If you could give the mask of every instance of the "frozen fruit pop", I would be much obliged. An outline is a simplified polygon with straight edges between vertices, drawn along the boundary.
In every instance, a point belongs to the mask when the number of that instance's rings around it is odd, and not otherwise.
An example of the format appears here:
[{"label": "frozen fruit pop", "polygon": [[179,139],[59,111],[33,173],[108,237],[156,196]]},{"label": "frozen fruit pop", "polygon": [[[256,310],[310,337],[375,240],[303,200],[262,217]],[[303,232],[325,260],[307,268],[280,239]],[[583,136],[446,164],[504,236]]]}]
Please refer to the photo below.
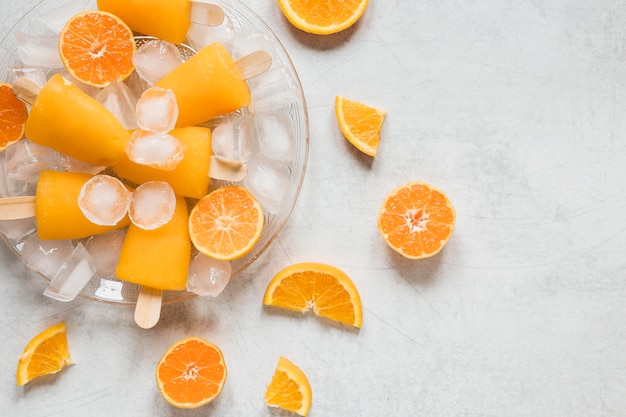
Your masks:
[{"label": "frozen fruit pop", "polygon": [[223,10],[219,6],[187,0],[97,0],[98,9],[114,14],[120,18],[134,31],[146,35],[153,36],[177,44],[182,43],[185,39],[192,21],[210,26],[218,26],[224,18]]},{"label": "frozen fruit pop", "polygon": [[271,64],[271,56],[261,51],[251,57],[260,57],[260,62],[243,58],[235,62],[221,43],[215,42],[199,50],[196,55],[177,67],[157,82],[154,86],[172,90],[176,97],[179,113],[176,125],[181,127],[199,124],[219,115],[228,113],[250,104],[251,96],[245,79],[249,77],[245,70],[246,66],[263,71]]},{"label": "frozen fruit pop", "polygon": [[54,149],[77,159],[99,166],[109,166],[114,164],[124,155],[126,142],[130,139],[130,134],[111,112],[72,83],[58,74],[53,76],[39,92],[35,99],[27,121],[25,131],[28,138],[34,142]]}]

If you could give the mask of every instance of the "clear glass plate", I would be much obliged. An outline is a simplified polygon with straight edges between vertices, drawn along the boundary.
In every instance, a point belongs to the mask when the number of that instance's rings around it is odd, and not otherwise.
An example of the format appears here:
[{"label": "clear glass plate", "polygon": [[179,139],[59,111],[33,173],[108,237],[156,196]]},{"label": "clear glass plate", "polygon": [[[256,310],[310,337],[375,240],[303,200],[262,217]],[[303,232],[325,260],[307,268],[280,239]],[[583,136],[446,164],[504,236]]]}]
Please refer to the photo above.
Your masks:
[{"label": "clear glass plate", "polygon": [[[273,57],[272,69],[277,68],[288,77],[292,88],[287,94],[279,91],[275,100],[271,98],[263,103],[255,103],[254,93],[252,105],[233,114],[224,116],[236,119],[246,117],[256,111],[263,111],[263,106],[270,106],[288,120],[287,126],[295,142],[295,156],[287,160],[275,161],[289,175],[289,187],[277,208],[265,213],[265,228],[259,241],[249,254],[231,263],[233,278],[242,272],[262,254],[277,236],[288,218],[297,199],[302,185],[307,162],[309,141],[308,120],[306,105],[300,82],[295,69],[286,51],[277,37],[263,20],[237,0],[215,0],[211,2],[222,6],[232,25],[234,45],[243,39],[257,39],[257,43],[268,48]],[[43,0],[19,20],[0,43],[0,81],[11,83],[10,67],[23,65],[17,52],[16,33],[38,34],[42,19],[61,7],[87,10],[96,8],[95,0]],[[82,291],[80,296],[96,301],[115,304],[135,305],[140,286],[121,281],[113,276],[95,276]],[[22,252],[26,239],[36,233],[36,220],[32,219],[0,221],[0,234],[5,242],[23,261]],[[33,183],[24,189],[12,186],[11,172],[6,171],[5,152],[0,155],[0,197],[35,194]],[[185,291],[164,291],[163,303],[179,302],[192,298],[195,294]],[[185,57],[193,53],[188,40],[180,49]],[[48,77],[60,69],[44,67],[44,72]],[[224,182],[211,180],[211,189],[223,186]],[[47,280],[53,279],[50,275],[32,268]],[[70,241],[73,247],[80,242],[85,244],[86,239]],[[67,242],[57,242],[67,247]]]}]

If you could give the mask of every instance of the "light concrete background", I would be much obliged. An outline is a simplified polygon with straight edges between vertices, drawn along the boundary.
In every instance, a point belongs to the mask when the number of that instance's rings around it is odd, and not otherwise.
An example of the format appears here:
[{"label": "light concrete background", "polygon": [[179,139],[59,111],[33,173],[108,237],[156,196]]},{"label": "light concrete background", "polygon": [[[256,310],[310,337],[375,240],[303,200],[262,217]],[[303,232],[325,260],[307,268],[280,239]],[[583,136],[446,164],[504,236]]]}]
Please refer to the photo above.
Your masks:
[{"label": "light concrete background", "polygon": [[[626,415],[626,102],[626,3],[620,0],[478,0],[474,1],[372,0],[360,23],[343,33],[325,37],[308,35],[288,25],[275,0],[247,0],[247,4],[273,28],[292,57],[308,100],[311,132],[309,165],[300,198],[281,235],[260,259],[214,300],[198,299],[164,307],[161,322],[151,331],[140,330],[134,323],[131,309],[78,300],[64,305],[41,296],[46,282],[23,266],[8,248],[0,247],[0,416],[284,416],[264,406],[263,393],[280,355],[288,357],[308,374],[314,395],[310,417],[368,416],[489,417],[610,417]],[[332,263],[352,277],[361,292],[364,310],[363,329],[354,332],[311,317],[265,310],[260,303],[267,282],[280,269],[299,260]],[[377,232],[376,219],[382,199],[395,187],[414,180],[426,181],[445,191],[457,209],[457,224],[452,238],[442,253],[426,261],[407,261],[389,250]],[[175,410],[161,399],[154,382],[154,366],[169,344],[188,335],[203,335],[223,348],[229,372],[224,392],[214,403],[194,411]],[[61,319],[67,322],[70,347],[75,364],[56,376],[18,388],[14,382],[17,359],[31,336]],[[335,120],[333,102],[337,94],[388,110],[378,156],[374,160],[359,153],[342,137]],[[37,2],[32,0],[1,0],[0,37],[6,34],[19,17]]]}]

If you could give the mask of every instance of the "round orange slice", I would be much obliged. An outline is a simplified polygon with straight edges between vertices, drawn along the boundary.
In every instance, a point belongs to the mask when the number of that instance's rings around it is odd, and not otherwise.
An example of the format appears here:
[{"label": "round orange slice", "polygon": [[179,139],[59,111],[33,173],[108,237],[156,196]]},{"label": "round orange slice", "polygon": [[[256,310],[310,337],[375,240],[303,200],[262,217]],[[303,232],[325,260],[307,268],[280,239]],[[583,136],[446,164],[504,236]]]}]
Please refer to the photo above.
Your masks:
[{"label": "round orange slice", "polygon": [[349,142],[362,152],[372,157],[376,156],[380,140],[380,132],[386,115],[386,111],[365,105],[365,104],[337,96],[335,100],[335,109],[337,121],[342,132]]},{"label": "round orange slice", "polygon": [[368,4],[368,0],[278,0],[278,3],[283,13],[290,23],[303,31],[315,34],[324,35],[336,33],[346,29],[358,21],[366,10]]},{"label": "round orange slice", "polygon": [[436,254],[442,249],[451,236],[455,222],[455,211],[448,198],[443,192],[425,183],[419,182],[411,182],[392,191],[383,202],[378,219],[378,228],[384,240],[390,247],[403,256],[410,259],[416,259],[425,258]]},{"label": "round orange slice", "polygon": [[295,413],[301,416],[306,416],[310,409],[312,401],[312,392],[310,384],[306,375],[303,371],[290,361],[284,357],[280,357],[275,372],[269,385],[268,386],[264,397],[267,405],[271,407],[278,407]]},{"label": "round orange slice", "polygon": [[0,83],[0,151],[4,150],[10,145],[23,138],[24,134],[26,121],[28,116],[28,112],[25,103],[18,99],[13,92],[12,85],[4,83]]},{"label": "round orange slice", "polygon": [[215,190],[199,200],[191,211],[189,219],[189,230],[191,241],[200,252],[215,259],[230,261],[240,258],[249,252],[259,240],[264,227],[264,216],[262,207],[249,191],[240,186],[226,186]]},{"label": "round orange slice", "polygon": [[17,371],[17,385],[22,386],[35,378],[42,376],[59,372],[67,365],[72,363],[70,357],[67,341],[65,323],[59,323],[43,331],[33,338],[27,345],[19,359]]},{"label": "round orange slice", "polygon": [[319,263],[299,263],[287,267],[282,270],[271,280],[266,289],[263,300],[264,304],[292,310],[304,313],[311,310],[317,315],[359,328],[362,324],[362,309],[360,296],[356,287],[350,278],[342,271],[332,266]]},{"label": "round orange slice", "polygon": [[173,344],[165,353],[158,363],[156,369],[156,379],[159,391],[168,403],[176,407],[189,409],[199,407],[212,401],[221,393],[227,377],[227,370],[222,352],[216,345],[199,337],[188,337]]},{"label": "round orange slice", "polygon": [[86,84],[96,87],[104,87],[117,79],[125,80],[133,71],[134,67],[132,57],[136,47],[133,32],[119,17],[107,12],[95,10],[78,13],[71,18],[61,32],[59,38],[59,51],[63,62],[68,72],[76,79]]}]

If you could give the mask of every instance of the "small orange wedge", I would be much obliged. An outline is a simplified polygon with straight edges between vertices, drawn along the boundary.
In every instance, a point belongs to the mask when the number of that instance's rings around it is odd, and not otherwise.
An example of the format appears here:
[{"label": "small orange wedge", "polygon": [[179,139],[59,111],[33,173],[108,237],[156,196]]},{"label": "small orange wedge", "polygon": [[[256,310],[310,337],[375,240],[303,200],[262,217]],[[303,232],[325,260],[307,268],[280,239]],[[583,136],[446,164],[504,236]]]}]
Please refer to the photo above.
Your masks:
[{"label": "small orange wedge", "polygon": [[386,111],[365,105],[365,104],[337,96],[335,100],[335,109],[337,121],[342,132],[349,142],[362,152],[372,157],[376,156],[380,140],[380,132],[386,115]]},{"label": "small orange wedge", "polygon": [[304,313],[311,310],[317,315],[359,328],[362,324],[362,307],[359,293],[351,279],[342,271],[332,266],[319,263],[299,263],[287,267],[282,270],[271,280],[266,289],[263,300],[264,304],[292,310]]},{"label": "small orange wedge", "polygon": [[301,416],[306,416],[310,409],[312,401],[312,392],[310,384],[307,377],[301,369],[284,357],[280,357],[279,361],[272,379],[266,390],[265,397],[266,404],[271,407],[278,407],[295,413]]},{"label": "small orange wedge", "polygon": [[37,335],[27,345],[19,359],[17,371],[17,385],[22,386],[35,378],[42,376],[59,372],[67,365],[72,363],[70,357],[66,335],[66,327],[65,323],[60,323],[50,327]]},{"label": "small orange wedge", "polygon": [[283,13],[290,23],[302,30],[313,34],[324,35],[336,33],[346,29],[358,21],[366,10],[368,4],[368,0],[278,0],[278,3]]}]

